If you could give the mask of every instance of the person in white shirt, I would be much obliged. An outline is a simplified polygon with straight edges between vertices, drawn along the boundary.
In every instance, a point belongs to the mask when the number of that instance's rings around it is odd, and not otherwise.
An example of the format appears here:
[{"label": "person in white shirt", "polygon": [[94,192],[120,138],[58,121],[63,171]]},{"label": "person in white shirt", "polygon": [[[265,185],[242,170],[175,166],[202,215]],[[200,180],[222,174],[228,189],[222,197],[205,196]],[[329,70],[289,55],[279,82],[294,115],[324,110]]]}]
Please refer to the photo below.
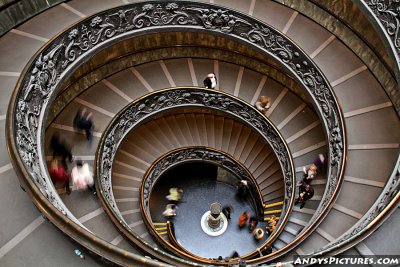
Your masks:
[{"label": "person in white shirt", "polygon": [[168,218],[171,218],[175,216],[176,216],[176,205],[174,204],[167,204],[166,208],[163,213],[163,217],[164,216]]},{"label": "person in white shirt", "polygon": [[95,192],[94,189],[94,183],[93,174],[88,164],[89,163],[84,163],[80,160],[76,160],[76,166],[72,169],[71,174],[72,181],[74,186],[76,186],[78,190],[85,190],[89,188],[90,190]]},{"label": "person in white shirt", "polygon": [[215,74],[213,73],[209,73],[211,74],[208,74],[206,78],[203,82],[204,86],[209,89],[214,89],[216,87],[217,83],[217,79]]}]

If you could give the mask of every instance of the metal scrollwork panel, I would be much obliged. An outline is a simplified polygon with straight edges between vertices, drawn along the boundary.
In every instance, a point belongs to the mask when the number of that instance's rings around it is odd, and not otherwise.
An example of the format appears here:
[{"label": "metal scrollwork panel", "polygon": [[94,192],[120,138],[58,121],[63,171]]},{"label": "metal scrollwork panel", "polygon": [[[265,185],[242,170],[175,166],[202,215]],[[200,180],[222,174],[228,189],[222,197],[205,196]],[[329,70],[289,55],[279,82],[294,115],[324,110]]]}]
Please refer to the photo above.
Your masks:
[{"label": "metal scrollwork panel", "polygon": [[400,158],[398,158],[394,171],[391,176],[383,191],[382,191],[378,200],[363,217],[362,219],[358,221],[356,225],[340,237],[334,242],[314,252],[314,254],[321,252],[325,252],[330,251],[334,249],[343,243],[348,242],[357,237],[361,235],[368,227],[381,213],[397,196],[400,192]]},{"label": "metal scrollwork panel", "polygon": [[285,199],[292,199],[294,192],[294,171],[289,150],[276,129],[267,121],[265,117],[247,104],[231,96],[216,91],[197,88],[177,88],[159,91],[151,94],[129,105],[120,113],[116,117],[105,132],[103,138],[104,146],[100,147],[98,161],[99,166],[98,173],[99,181],[105,198],[110,206],[118,213],[118,209],[113,196],[111,180],[112,174],[112,164],[116,155],[118,148],[124,137],[128,134],[130,130],[139,125],[142,121],[168,109],[186,106],[193,106],[213,109],[227,113],[234,116],[257,130],[272,147],[277,157],[281,167],[285,181]]},{"label": "metal scrollwork panel", "polygon": [[[391,41],[395,50],[395,54],[397,54],[397,61],[399,61],[400,57],[400,0],[362,0],[366,6],[368,6],[370,10],[376,17],[380,22]],[[400,62],[397,62],[397,63],[399,67]]]}]

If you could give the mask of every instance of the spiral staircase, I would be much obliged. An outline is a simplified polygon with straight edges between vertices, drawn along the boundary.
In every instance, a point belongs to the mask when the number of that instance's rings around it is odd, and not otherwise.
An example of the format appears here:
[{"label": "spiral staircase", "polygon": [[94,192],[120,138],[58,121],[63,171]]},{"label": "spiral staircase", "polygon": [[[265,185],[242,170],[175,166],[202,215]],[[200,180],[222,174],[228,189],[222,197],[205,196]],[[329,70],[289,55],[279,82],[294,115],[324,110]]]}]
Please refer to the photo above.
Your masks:
[{"label": "spiral staircase", "polygon": [[[79,266],[108,264],[142,266],[159,266],[228,265],[218,260],[198,258],[160,241],[143,215],[142,204],[144,177],[156,161],[175,149],[184,148],[208,148],[229,155],[251,173],[264,203],[285,211],[280,216],[279,228],[271,238],[273,254],[261,258],[252,253],[246,259],[249,265],[291,262],[294,255],[314,257],[339,254],[362,256],[399,254],[398,227],[399,170],[398,159],[400,132],[398,114],[399,106],[399,55],[391,51],[381,30],[371,31],[377,18],[364,16],[364,2],[320,3],[316,1],[274,1],[262,0],[194,2],[178,1],[161,3],[159,13],[187,14],[192,11],[200,20],[211,11],[219,16],[226,13],[232,24],[219,21],[199,29],[189,19],[186,23],[137,29],[138,34],[130,36],[130,29],[108,35],[107,28],[118,19],[120,28],[129,25],[129,11],[143,18],[149,15],[159,3],[109,0],[84,1],[73,0],[27,6],[25,1],[11,1],[3,6],[4,33],[0,39],[0,80],[2,87],[3,153],[0,159],[1,173],[0,266]],[[318,154],[328,155],[328,166],[312,183],[315,194],[302,210],[293,205],[295,191],[290,195],[282,163],[271,142],[257,125],[234,117],[229,109],[214,111],[205,106],[189,106],[148,117],[128,132],[114,152],[109,187],[103,177],[104,159],[115,127],[121,120],[127,107],[157,94],[184,88],[200,92],[204,77],[211,72],[217,73],[218,87],[208,94],[221,94],[243,104],[249,114],[262,115],[251,108],[260,95],[271,96],[272,105],[264,120],[279,133],[287,149],[295,178],[292,190],[302,178],[302,168],[308,166]],[[34,160],[50,161],[49,139],[57,131],[73,146],[73,155],[92,164],[100,180],[96,181],[98,196],[75,190],[68,195],[46,183],[46,165]],[[81,63],[66,69],[66,75],[51,81],[59,87],[53,95],[42,88],[51,85],[31,80],[45,63],[48,71],[63,55],[67,66],[82,55]],[[85,23],[94,30],[104,26],[103,47],[88,46],[78,54],[72,47],[86,44],[74,41],[73,31]],[[254,22],[264,37],[277,29],[287,40],[279,40],[268,55],[251,35],[233,36],[236,26],[242,31]],[[93,142],[87,142],[83,134],[73,128],[73,119],[77,110],[84,107],[93,113],[95,128]],[[37,147],[23,147],[24,128],[14,129],[22,114],[23,122],[35,127],[30,130],[38,138]],[[32,110],[27,109],[17,101],[20,91],[24,101],[45,101]],[[323,102],[312,88],[310,78],[320,85],[326,83]],[[19,21],[5,20],[20,7],[26,14]],[[91,256],[83,261],[73,253],[77,247]],[[311,66],[316,66],[301,79],[292,69],[302,70]],[[62,40],[67,52],[58,53],[57,40]],[[383,21],[400,17],[394,13],[386,12]],[[335,116],[338,127],[331,127],[331,116]],[[138,26],[147,24],[137,19]]]}]

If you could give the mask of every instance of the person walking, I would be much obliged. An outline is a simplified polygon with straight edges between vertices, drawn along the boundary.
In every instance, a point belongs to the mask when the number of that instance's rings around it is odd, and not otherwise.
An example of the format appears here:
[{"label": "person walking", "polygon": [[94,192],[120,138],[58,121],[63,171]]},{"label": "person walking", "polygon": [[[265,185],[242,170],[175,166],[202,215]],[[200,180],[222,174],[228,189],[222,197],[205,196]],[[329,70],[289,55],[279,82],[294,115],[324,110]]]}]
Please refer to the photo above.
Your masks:
[{"label": "person walking", "polygon": [[76,129],[85,131],[86,137],[88,141],[91,141],[93,136],[93,125],[94,125],[92,117],[93,115],[92,113],[87,111],[86,108],[82,108],[84,109],[79,109],[75,117],[73,122],[74,126]]},{"label": "person walking", "polygon": [[215,89],[215,88],[217,84],[217,79],[215,74],[214,73],[210,73],[210,75],[209,73],[203,82],[204,86],[209,89]]},{"label": "person walking", "polygon": [[271,106],[271,101],[270,97],[266,96],[260,96],[259,100],[255,103],[255,106],[257,109],[258,110],[266,116],[266,114],[268,110]]},{"label": "person walking", "polygon": [[180,189],[174,187],[169,189],[169,195],[166,196],[166,199],[176,204],[177,203],[181,200],[183,191],[184,190]]},{"label": "person walking", "polygon": [[80,160],[77,160],[75,165],[71,172],[71,176],[73,183],[77,188],[79,190],[84,190],[88,189],[94,192],[95,195],[95,192],[93,174],[88,164],[89,163],[84,163]]},{"label": "person walking", "polygon": [[238,224],[240,228],[244,227],[249,219],[250,217],[250,213],[247,211],[245,211],[240,214]]},{"label": "person walking", "polygon": [[169,219],[170,219],[175,216],[176,216],[176,208],[177,208],[175,204],[167,204],[165,209],[162,214]]},{"label": "person walking", "polygon": [[269,234],[270,234],[275,230],[277,223],[277,219],[275,215],[270,216],[272,217],[266,219],[267,224],[268,224],[266,228],[266,229],[268,233]]},{"label": "person walking", "polygon": [[305,205],[306,201],[312,198],[314,194],[314,191],[310,184],[302,184],[299,188],[299,196],[297,200],[295,201],[295,205],[299,204],[300,202],[300,209],[302,209]]},{"label": "person walking", "polygon": [[222,212],[226,217],[229,221],[231,218],[231,213],[234,212],[234,209],[232,205],[231,204],[227,204],[229,205],[225,205],[222,209]]},{"label": "person walking", "polygon": [[249,193],[249,182],[246,180],[242,180],[238,183],[237,188],[237,195],[242,198],[246,198]]},{"label": "person walking", "polygon": [[53,155],[53,159],[56,157],[61,157],[61,162],[63,165],[66,170],[67,168],[67,158],[71,163],[73,160],[73,158],[71,150],[69,146],[60,138],[60,134],[57,132],[55,132],[52,137],[50,141],[50,150],[52,151]]},{"label": "person walking", "polygon": [[68,172],[62,163],[61,165],[57,159],[53,159],[50,164],[49,173],[50,177],[54,184],[56,186],[60,185],[66,189],[66,193],[69,195],[71,192],[69,178]]}]

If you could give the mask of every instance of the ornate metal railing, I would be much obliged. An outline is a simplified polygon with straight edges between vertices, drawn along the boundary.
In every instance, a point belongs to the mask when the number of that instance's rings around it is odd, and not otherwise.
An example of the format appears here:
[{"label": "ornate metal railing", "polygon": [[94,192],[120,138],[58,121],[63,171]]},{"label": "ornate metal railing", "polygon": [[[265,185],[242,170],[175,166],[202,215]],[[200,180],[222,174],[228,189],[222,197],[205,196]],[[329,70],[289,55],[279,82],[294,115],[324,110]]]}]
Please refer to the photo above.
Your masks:
[{"label": "ornate metal railing", "polygon": [[377,31],[381,36],[387,48],[387,51],[393,56],[397,68],[396,72],[397,80],[398,84],[400,84],[400,10],[399,12],[400,0],[359,0],[353,2],[360,7],[361,10],[367,15],[369,19],[372,23],[378,30]]},{"label": "ornate metal railing", "polygon": [[400,155],[399,153],[395,167],[383,190],[376,201],[365,215],[352,227],[334,241],[323,247],[303,257],[317,257],[329,254],[330,255],[335,255],[343,252],[362,241],[372,234],[398,207],[398,204],[400,200]]},{"label": "ornate metal railing", "polygon": [[[335,241],[309,255],[310,256],[317,256],[329,254],[337,254],[342,252],[346,249],[362,241],[375,231],[396,208],[400,200],[400,153],[391,176],[387,181],[385,186],[380,195],[366,214],[352,227]],[[396,72],[398,87],[400,90],[400,14],[399,12],[400,4],[399,0],[392,1],[388,0],[375,0],[367,1],[363,0],[361,1],[352,1],[357,5],[366,13],[370,21],[376,26],[384,41],[388,51],[394,58],[397,66]],[[400,105],[398,101],[395,105],[398,109]]]},{"label": "ornate metal railing", "polygon": [[[55,37],[37,52],[23,71],[11,100],[7,117],[7,142],[14,166],[23,184],[29,183],[29,193],[34,198],[44,198],[40,206],[36,201],[40,210],[45,213],[49,209],[54,209],[54,216],[52,220],[59,228],[63,227],[59,219],[66,215],[77,224],[82,226],[68,210],[58,196],[51,182],[44,161],[44,128],[49,106],[59,92],[61,85],[81,63],[98,51],[119,41],[138,34],[172,30],[181,31],[202,31],[235,39],[271,56],[299,81],[309,95],[314,105],[319,112],[329,141],[328,185],[318,208],[312,221],[294,243],[280,250],[278,254],[286,252],[291,249],[308,235],[325,216],[336,196],[342,179],[346,152],[345,138],[342,115],[333,92],[323,74],[307,55],[290,40],[270,26],[260,21],[238,12],[209,4],[182,1],[178,3],[166,1],[137,3],[104,11],[83,20]],[[74,235],[75,230],[71,230],[67,235]]]},{"label": "ornate metal railing", "polygon": [[[138,235],[133,232],[123,218],[115,201],[112,190],[112,166],[119,147],[125,136],[135,128],[152,117],[159,116],[172,109],[193,107],[213,110],[232,116],[256,130],[271,147],[280,165],[283,175],[285,190],[284,196],[285,202],[282,209],[283,218],[279,222],[275,231],[270,237],[270,242],[276,238],[282,230],[291,211],[295,195],[295,171],[290,151],[283,138],[273,124],[262,114],[253,107],[241,100],[222,92],[209,89],[193,87],[183,87],[160,90],[146,95],[128,105],[115,116],[102,135],[96,156],[96,169],[101,198],[109,215],[119,228],[123,228],[132,242],[139,242],[146,246],[145,241]],[[143,193],[142,209],[147,207],[152,185],[156,178],[145,175],[150,178],[145,180],[141,189]],[[204,263],[213,263],[208,259],[180,254]],[[244,170],[236,169],[249,179],[252,175]],[[155,168],[150,170],[148,175],[154,171],[159,174],[160,169],[155,162]],[[194,158],[198,154],[189,154]],[[202,153],[203,158],[207,154]],[[252,252],[249,256],[257,252]]]},{"label": "ornate metal railing", "polygon": [[149,167],[144,176],[140,188],[142,212],[146,214],[146,217],[150,227],[153,225],[150,214],[150,197],[154,186],[162,175],[168,170],[183,163],[194,162],[207,162],[218,166],[231,172],[236,179],[235,185],[242,180],[246,180],[251,187],[250,193],[253,207],[256,215],[261,215],[263,200],[261,191],[256,180],[247,168],[242,164],[226,153],[209,147],[203,147],[196,146],[192,147],[186,147],[178,148],[163,155],[159,158]]},{"label": "ornate metal railing", "polygon": [[378,199],[365,215],[350,229],[335,241],[313,253],[316,256],[334,252],[336,254],[344,251],[344,248],[348,243],[353,245],[365,239],[385,221],[381,218],[388,217],[397,207],[398,203],[400,200],[400,154],[397,159],[397,163],[392,173]]},{"label": "ornate metal railing", "polygon": [[[245,166],[226,153],[207,147],[182,147],[174,150],[163,155],[152,164],[148,169],[145,174],[141,184],[140,195],[140,201],[142,214],[145,222],[152,234],[168,248],[174,250],[178,248],[177,252],[183,251],[185,255],[188,254],[195,256],[186,250],[182,250],[180,246],[170,246],[158,233],[154,227],[151,217],[150,206],[150,197],[154,186],[162,175],[168,170],[180,164],[188,162],[209,162],[225,169],[233,173],[237,181],[244,180],[248,181],[251,186],[250,194],[251,194],[253,208],[256,212],[255,213],[261,215],[263,204],[263,196],[256,180]],[[265,242],[265,246],[271,244],[278,235],[274,234]],[[278,225],[275,232],[280,232],[283,228],[287,220]],[[281,217],[288,218],[288,216],[280,215]],[[281,212],[285,213],[286,209]]]}]

